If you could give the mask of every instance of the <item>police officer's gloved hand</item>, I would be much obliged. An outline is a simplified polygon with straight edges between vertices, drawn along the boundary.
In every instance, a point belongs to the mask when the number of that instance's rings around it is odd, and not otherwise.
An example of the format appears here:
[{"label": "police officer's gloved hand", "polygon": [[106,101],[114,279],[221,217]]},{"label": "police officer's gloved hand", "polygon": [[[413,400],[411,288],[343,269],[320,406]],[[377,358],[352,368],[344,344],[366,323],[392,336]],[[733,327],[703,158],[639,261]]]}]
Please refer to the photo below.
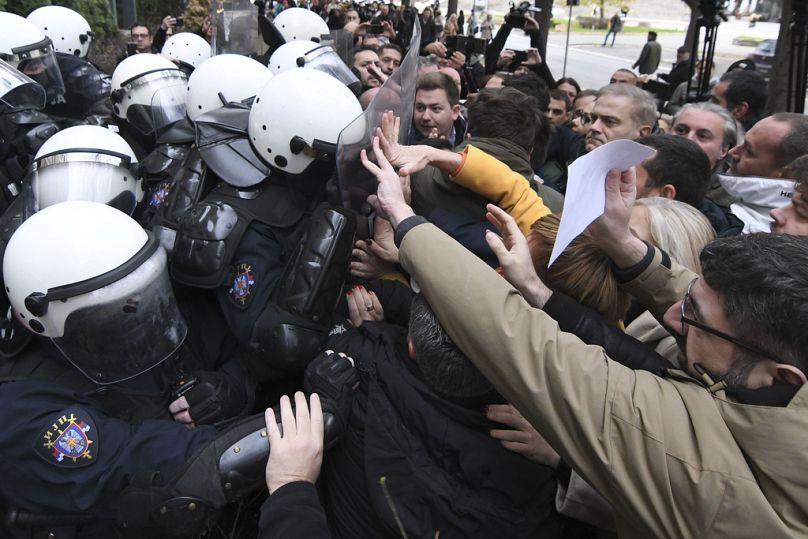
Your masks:
[{"label": "police officer's gloved hand", "polygon": [[188,391],[184,395],[188,403],[188,411],[195,425],[206,424],[213,424],[236,417],[244,410],[246,403],[245,389],[237,385],[231,377],[222,372],[200,371],[193,371],[188,374],[199,381]]},{"label": "police officer's gloved hand", "polygon": [[[304,376],[304,387],[308,394],[317,393],[320,397],[325,420],[326,440],[326,447],[329,441],[339,437],[345,432],[350,414],[353,397],[353,392],[359,383],[359,377],[354,365],[354,360],[342,353],[334,353],[331,349],[320,353],[307,367]],[[332,437],[329,430],[334,430]]]}]

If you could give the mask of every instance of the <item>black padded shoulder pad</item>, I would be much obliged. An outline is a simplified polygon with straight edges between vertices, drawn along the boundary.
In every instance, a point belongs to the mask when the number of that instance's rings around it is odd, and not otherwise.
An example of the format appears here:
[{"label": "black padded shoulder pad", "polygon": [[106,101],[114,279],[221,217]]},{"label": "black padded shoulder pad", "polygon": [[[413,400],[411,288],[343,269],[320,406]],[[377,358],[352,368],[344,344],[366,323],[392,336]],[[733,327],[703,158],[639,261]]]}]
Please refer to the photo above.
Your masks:
[{"label": "black padded shoulder pad", "polygon": [[236,208],[223,202],[206,200],[195,207],[181,219],[174,246],[170,270],[172,278],[183,284],[203,288],[215,288],[224,284],[230,269],[230,264],[243,235],[251,220]]}]

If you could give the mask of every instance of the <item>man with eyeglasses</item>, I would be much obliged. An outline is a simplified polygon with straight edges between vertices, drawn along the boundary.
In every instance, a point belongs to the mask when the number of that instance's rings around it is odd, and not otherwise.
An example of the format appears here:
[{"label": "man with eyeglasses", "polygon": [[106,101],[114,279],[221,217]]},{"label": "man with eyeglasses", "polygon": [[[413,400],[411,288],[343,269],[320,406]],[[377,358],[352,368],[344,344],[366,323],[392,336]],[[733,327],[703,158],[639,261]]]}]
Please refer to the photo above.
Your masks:
[{"label": "man with eyeglasses", "polygon": [[808,451],[808,390],[804,389],[808,367],[808,303],[808,239],[759,233],[716,240],[701,252],[702,276],[697,276],[630,234],[628,223],[636,192],[634,171],[612,171],[607,175],[605,213],[590,226],[619,270],[625,287],[658,317],[680,342],[682,370],[669,370],[662,376],[630,369],[609,358],[610,351],[583,343],[574,335],[565,332],[539,308],[554,297],[534,272],[525,238],[509,215],[489,204],[489,217],[502,236],[488,232],[485,239],[498,257],[508,284],[464,249],[415,214],[404,202],[400,179],[376,145],[379,167],[362,159],[380,181],[375,206],[394,224],[401,262],[434,309],[450,337],[492,383],[550,443],[566,463],[611,503],[620,537],[792,537],[808,535]]}]

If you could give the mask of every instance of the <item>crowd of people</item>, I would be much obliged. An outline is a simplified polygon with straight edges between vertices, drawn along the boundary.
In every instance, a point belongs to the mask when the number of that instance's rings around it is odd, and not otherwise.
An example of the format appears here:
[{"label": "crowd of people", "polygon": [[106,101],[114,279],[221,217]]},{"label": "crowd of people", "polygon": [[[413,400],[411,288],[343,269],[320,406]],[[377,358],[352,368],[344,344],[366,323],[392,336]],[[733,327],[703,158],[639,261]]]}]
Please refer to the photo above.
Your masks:
[{"label": "crowd of people", "polygon": [[[1,13],[0,56],[0,196],[4,302],[0,331],[1,507],[3,537],[337,537],[794,537],[808,535],[808,509],[801,469],[808,366],[800,336],[808,318],[808,201],[808,117],[791,112],[764,113],[769,84],[757,71],[740,68],[713,77],[708,100],[694,101],[686,95],[697,61],[682,46],[669,73],[657,74],[661,54],[653,31],[633,70],[620,68],[598,88],[582,88],[574,78],[554,79],[538,24],[527,7],[495,28],[490,14],[441,14],[439,4],[422,9],[382,3],[311,2],[256,2],[249,15],[214,12],[195,28],[168,15],[154,32],[140,21],[130,28],[132,42],[110,75],[91,62],[94,33],[80,13],[54,5],[23,16]],[[611,150],[617,140],[631,140],[654,151],[636,166],[610,170],[603,179],[604,211],[550,263],[580,160]],[[525,31],[531,47],[521,52],[504,47],[513,28]],[[620,31],[617,13],[606,37]]]}]

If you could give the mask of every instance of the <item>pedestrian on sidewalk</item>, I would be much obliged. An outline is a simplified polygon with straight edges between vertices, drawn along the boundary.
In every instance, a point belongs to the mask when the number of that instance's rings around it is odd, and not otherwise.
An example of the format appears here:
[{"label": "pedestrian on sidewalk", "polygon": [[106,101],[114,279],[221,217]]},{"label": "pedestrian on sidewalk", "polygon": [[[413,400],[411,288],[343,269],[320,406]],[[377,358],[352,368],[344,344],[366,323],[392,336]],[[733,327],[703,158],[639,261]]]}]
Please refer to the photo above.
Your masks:
[{"label": "pedestrian on sidewalk", "polygon": [[610,18],[608,30],[603,42],[602,47],[605,47],[607,40],[608,42],[609,35],[612,35],[612,41],[610,46],[613,47],[615,39],[617,34],[622,28],[622,20],[619,13],[616,13]]},{"label": "pedestrian on sidewalk", "polygon": [[657,33],[653,31],[648,31],[647,41],[643,48],[639,57],[632,67],[633,68],[639,67],[639,74],[653,74],[657,69],[659,65],[661,57],[661,46],[657,41]]}]

